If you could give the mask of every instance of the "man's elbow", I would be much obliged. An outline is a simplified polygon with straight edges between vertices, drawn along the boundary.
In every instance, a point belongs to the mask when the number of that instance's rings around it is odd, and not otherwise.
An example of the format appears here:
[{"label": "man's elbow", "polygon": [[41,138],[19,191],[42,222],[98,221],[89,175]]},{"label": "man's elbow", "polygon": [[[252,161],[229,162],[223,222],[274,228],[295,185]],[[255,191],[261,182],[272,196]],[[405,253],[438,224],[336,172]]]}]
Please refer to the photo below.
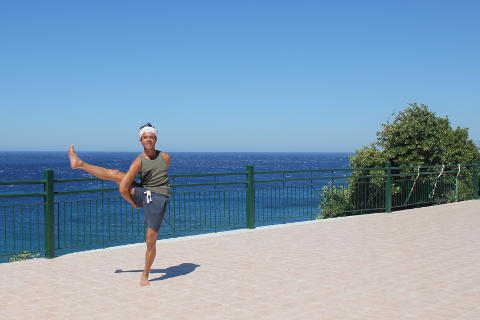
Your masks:
[{"label": "man's elbow", "polygon": [[125,196],[129,194],[129,188],[121,185],[119,187],[119,191],[123,197],[124,196]]}]

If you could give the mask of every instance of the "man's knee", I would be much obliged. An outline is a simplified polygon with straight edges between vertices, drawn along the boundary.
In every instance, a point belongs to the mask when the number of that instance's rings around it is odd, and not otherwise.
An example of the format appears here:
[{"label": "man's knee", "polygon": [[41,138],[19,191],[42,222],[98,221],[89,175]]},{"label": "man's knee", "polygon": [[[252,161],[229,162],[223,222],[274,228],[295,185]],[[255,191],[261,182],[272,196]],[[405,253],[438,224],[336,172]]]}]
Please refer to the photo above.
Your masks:
[{"label": "man's knee", "polygon": [[146,240],[147,249],[151,249],[155,248],[156,244],[156,238],[152,237],[148,237]]},{"label": "man's knee", "polygon": [[158,235],[158,232],[155,231],[149,227],[148,227],[147,231],[146,240],[147,248],[153,247],[153,248],[155,247]]},{"label": "man's knee", "polygon": [[119,182],[120,182],[125,174],[121,171],[114,169],[109,169],[111,175],[114,181]]}]

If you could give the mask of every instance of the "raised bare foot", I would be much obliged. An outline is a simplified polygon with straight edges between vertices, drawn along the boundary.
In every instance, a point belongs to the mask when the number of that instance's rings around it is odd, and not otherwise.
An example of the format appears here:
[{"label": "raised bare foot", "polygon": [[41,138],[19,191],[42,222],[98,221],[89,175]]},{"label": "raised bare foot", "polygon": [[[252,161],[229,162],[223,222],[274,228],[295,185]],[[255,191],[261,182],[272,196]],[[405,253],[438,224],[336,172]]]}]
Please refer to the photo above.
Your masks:
[{"label": "raised bare foot", "polygon": [[143,286],[149,286],[150,284],[149,279],[148,281],[148,276],[144,276],[144,274],[142,273],[140,285]]},{"label": "raised bare foot", "polygon": [[70,160],[70,164],[72,169],[76,169],[80,167],[84,162],[84,161],[80,159],[74,150],[74,145],[72,144],[69,148],[67,152]]}]

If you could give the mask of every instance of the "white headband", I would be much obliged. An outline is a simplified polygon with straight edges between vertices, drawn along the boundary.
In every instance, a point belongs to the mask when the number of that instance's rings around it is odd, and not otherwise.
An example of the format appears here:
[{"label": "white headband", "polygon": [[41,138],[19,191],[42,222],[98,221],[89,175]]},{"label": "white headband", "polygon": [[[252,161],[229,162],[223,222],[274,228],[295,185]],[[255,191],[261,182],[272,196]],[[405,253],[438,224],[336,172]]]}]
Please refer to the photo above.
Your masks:
[{"label": "white headband", "polygon": [[157,138],[158,136],[158,131],[157,129],[153,127],[148,127],[148,126],[146,127],[142,127],[144,128],[140,129],[139,133],[139,137],[141,138],[143,134],[147,132],[150,133],[154,133]]}]

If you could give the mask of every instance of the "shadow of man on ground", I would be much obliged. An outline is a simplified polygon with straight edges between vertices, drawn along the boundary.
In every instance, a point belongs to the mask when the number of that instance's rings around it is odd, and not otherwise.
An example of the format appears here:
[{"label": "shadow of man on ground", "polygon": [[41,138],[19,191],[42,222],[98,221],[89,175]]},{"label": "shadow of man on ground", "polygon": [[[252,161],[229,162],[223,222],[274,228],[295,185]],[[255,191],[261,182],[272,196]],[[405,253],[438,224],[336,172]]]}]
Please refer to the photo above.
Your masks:
[{"label": "shadow of man on ground", "polygon": [[[182,264],[164,269],[151,269],[150,274],[160,273],[164,273],[164,275],[160,277],[155,278],[148,280],[151,281],[165,280],[167,279],[186,275],[194,271],[197,267],[201,266],[191,263],[182,263]],[[118,269],[114,272],[116,273],[139,272],[143,272],[143,270],[126,270]]]}]

